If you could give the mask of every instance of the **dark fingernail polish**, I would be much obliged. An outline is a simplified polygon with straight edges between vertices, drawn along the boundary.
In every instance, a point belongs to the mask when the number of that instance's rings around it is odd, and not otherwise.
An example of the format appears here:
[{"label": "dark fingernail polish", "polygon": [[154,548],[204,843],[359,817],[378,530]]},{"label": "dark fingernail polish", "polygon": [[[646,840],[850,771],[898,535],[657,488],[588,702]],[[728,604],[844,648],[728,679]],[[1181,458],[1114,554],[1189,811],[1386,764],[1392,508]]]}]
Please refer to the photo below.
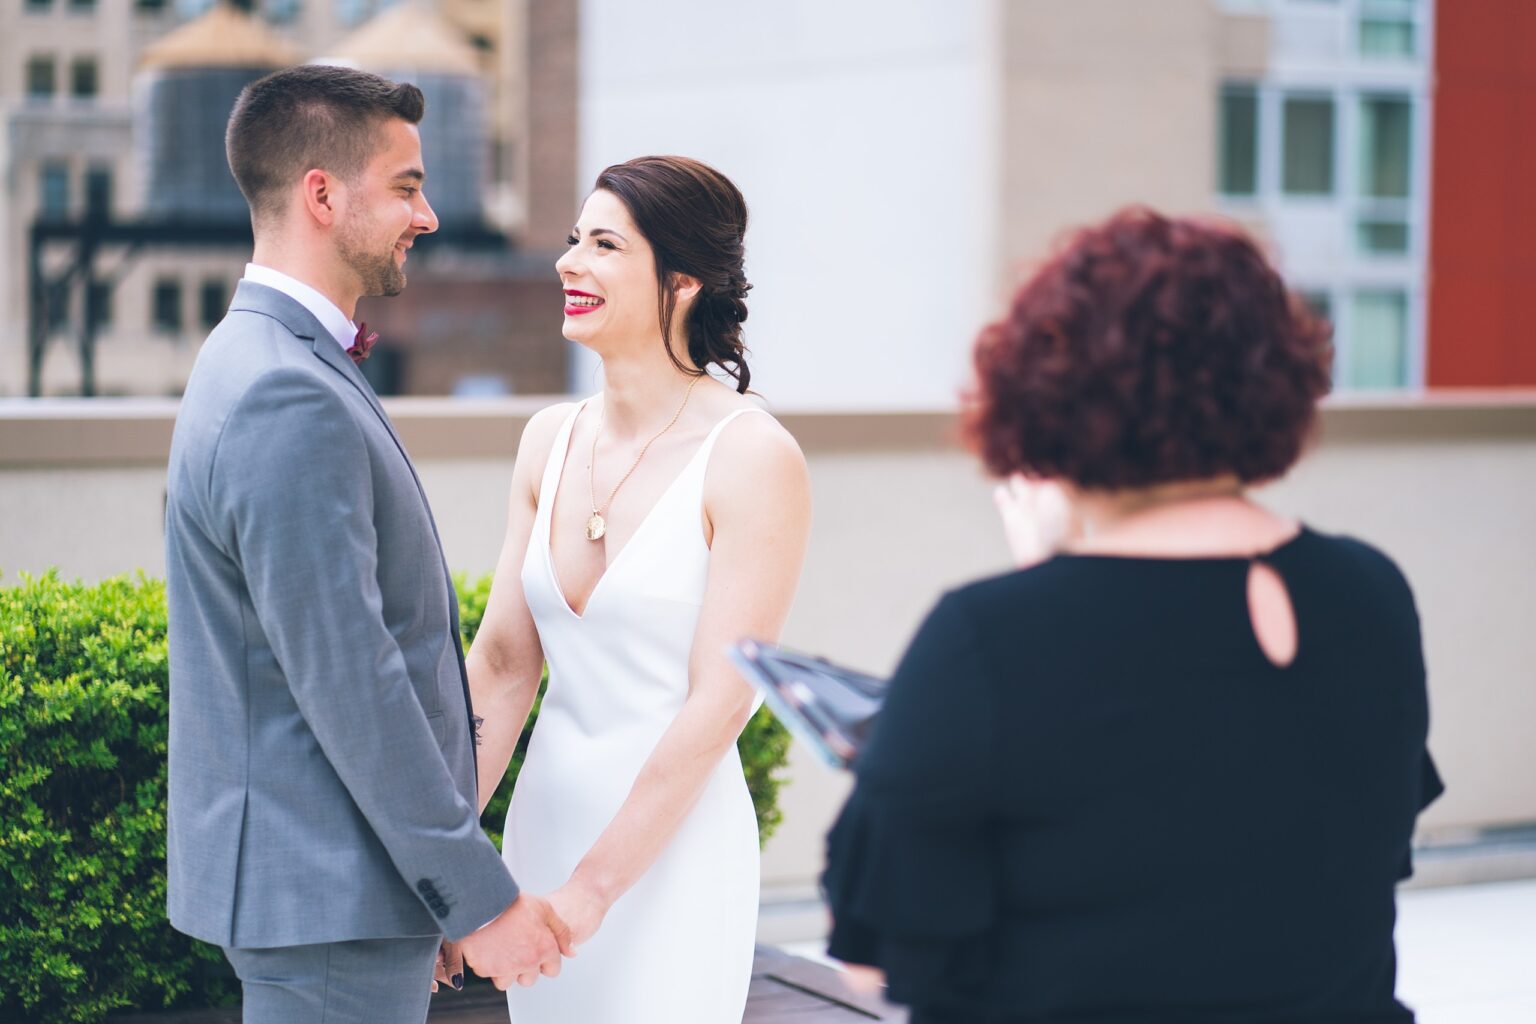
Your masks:
[{"label": "dark fingernail polish", "polygon": [[455,989],[462,992],[464,986],[462,974],[455,974],[452,978],[452,983]]}]

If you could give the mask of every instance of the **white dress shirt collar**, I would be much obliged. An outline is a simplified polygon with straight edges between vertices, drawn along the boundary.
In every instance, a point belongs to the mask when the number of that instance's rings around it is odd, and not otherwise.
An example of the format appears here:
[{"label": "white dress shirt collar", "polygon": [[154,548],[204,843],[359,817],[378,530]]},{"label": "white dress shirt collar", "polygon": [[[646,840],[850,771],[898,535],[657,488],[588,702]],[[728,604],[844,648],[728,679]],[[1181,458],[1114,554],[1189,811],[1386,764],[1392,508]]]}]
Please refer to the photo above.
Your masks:
[{"label": "white dress shirt collar", "polygon": [[279,290],[298,302],[311,312],[345,350],[355,345],[357,328],[333,302],[316,289],[288,275],[274,269],[253,263],[246,263],[244,279]]}]

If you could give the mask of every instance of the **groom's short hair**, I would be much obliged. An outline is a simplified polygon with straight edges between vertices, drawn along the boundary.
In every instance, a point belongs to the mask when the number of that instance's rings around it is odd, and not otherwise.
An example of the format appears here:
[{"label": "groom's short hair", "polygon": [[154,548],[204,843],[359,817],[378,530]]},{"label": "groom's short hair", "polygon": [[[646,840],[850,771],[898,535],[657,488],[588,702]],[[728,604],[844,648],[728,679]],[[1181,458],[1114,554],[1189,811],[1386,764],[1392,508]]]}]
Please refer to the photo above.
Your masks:
[{"label": "groom's short hair", "polygon": [[311,169],[322,169],[347,181],[355,181],[381,143],[378,127],[392,117],[417,125],[424,114],[424,98],[418,87],[354,69],[327,65],[304,65],[275,72],[245,86],[236,102],[226,129],[226,153],[231,171],[257,222],[281,213],[289,188]]}]

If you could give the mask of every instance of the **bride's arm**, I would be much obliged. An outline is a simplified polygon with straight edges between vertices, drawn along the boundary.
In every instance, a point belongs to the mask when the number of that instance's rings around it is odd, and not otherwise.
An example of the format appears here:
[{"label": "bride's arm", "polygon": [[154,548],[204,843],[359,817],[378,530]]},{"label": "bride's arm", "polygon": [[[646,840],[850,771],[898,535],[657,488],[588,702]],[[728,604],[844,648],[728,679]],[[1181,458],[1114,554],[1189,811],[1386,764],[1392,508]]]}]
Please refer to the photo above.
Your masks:
[{"label": "bride's arm", "polygon": [[687,816],[751,715],[755,693],[725,657],[727,646],[746,636],[775,641],[787,616],[804,559],[810,524],[810,488],[804,457],[791,436],[770,418],[751,414],[732,424],[720,437],[709,466],[704,499],[705,518],[712,531],[710,563],[702,608],[689,659],[689,696],[644,765],[617,814],[578,865],[566,885],[549,896],[551,903],[571,927],[576,944],[590,937],[612,904],[648,870]]},{"label": "bride's arm", "polygon": [[483,812],[505,773],[537,693],[543,667],[543,654],[537,631],[525,601],[520,577],[539,498],[537,491],[558,428],[571,407],[567,404],[547,408],[531,417],[520,440],[510,492],[507,531],[482,621],[466,660],[474,712],[483,719],[478,757],[479,808]]}]

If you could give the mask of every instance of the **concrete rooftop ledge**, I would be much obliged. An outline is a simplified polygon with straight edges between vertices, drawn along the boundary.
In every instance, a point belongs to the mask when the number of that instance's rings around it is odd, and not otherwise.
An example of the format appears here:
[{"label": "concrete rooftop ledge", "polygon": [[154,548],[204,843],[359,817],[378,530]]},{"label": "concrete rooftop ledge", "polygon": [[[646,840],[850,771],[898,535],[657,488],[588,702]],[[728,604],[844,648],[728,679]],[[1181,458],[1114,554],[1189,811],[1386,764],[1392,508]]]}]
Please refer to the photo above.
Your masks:
[{"label": "concrete rooftop ledge", "polygon": [[[0,399],[0,467],[154,464],[166,461],[178,400],[167,398]],[[1397,394],[1333,396],[1323,403],[1323,437],[1354,440],[1511,436],[1536,437],[1536,390],[1446,390]],[[523,425],[535,411],[571,396],[526,396],[490,399],[457,399],[442,397],[395,397],[383,402],[412,456],[419,459],[468,458],[512,458]],[[788,410],[777,415],[809,452],[944,449],[957,444],[955,413],[949,410]]]}]

